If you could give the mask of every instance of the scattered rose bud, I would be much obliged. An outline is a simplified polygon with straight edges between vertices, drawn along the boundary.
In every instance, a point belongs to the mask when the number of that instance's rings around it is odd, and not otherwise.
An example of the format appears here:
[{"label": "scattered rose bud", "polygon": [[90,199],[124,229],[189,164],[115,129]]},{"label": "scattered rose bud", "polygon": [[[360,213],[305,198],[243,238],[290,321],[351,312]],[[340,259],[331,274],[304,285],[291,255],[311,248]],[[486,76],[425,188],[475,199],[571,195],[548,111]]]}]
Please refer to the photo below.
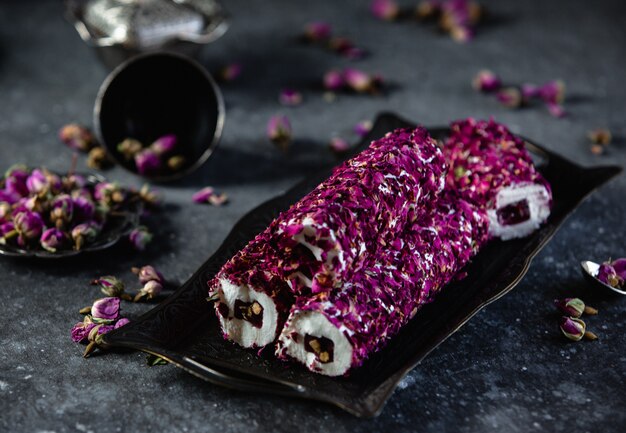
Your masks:
[{"label": "scattered rose bud", "polygon": [[549,112],[553,117],[560,118],[564,117],[566,114],[565,110],[564,110],[563,106],[557,103],[549,103],[545,105],[547,107]]},{"label": "scattered rose bud", "polygon": [[346,152],[352,147],[348,141],[342,138],[338,137],[334,137],[329,141],[329,146],[332,151],[337,154],[342,154]]},{"label": "scattered rose bud", "polygon": [[289,88],[284,88],[281,92],[279,96],[279,101],[282,105],[291,106],[296,106],[301,104],[303,99],[301,93],[293,89]]},{"label": "scattered rose bud", "polygon": [[15,229],[23,241],[29,241],[35,239],[39,239],[43,231],[44,225],[44,221],[38,213],[26,211],[24,211],[17,214],[14,219]]},{"label": "scattered rose bud", "polygon": [[358,123],[357,123],[354,128],[354,132],[360,137],[362,138],[366,136],[371,131],[372,127],[373,126],[371,121],[362,121]]},{"label": "scattered rose bud", "polygon": [[76,225],[71,231],[71,236],[75,246],[76,250],[81,250],[83,246],[93,243],[96,239],[101,230],[100,225],[94,222],[89,222]]},{"label": "scattered rose bud", "polygon": [[87,159],[87,166],[92,169],[98,170],[102,170],[110,167],[114,164],[103,147],[98,146],[90,150]]},{"label": "scattered rose bud", "polygon": [[113,325],[99,324],[92,328],[88,335],[87,339],[89,343],[88,344],[83,354],[83,357],[86,358],[101,345],[102,341],[102,335],[106,334],[116,327]]},{"label": "scattered rose bud", "polygon": [[373,16],[379,19],[387,21],[392,21],[396,19],[399,13],[399,7],[395,0],[372,0],[370,4],[370,10]]},{"label": "scattered rose bud", "polygon": [[196,203],[200,204],[204,203],[208,203],[216,206],[220,206],[228,201],[228,196],[224,193],[217,193],[212,187],[208,186],[196,192],[192,197],[192,200]]},{"label": "scattered rose bud", "polygon": [[113,276],[102,276],[101,278],[95,279],[91,281],[91,285],[95,285],[99,286],[102,293],[108,297],[117,298],[115,297],[121,298],[125,291],[125,286],[123,282],[117,278]]},{"label": "scattered rose bud", "polygon": [[142,143],[135,139],[131,138],[127,138],[120,142],[117,146],[117,151],[122,154],[125,159],[129,161],[134,159],[135,155],[137,155],[143,148]]},{"label": "scattered rose bud", "polygon": [[547,104],[555,104],[557,105],[562,103],[564,99],[565,95],[565,85],[563,81],[559,80],[549,81],[549,82],[538,88],[538,96]]},{"label": "scattered rose bud", "polygon": [[121,318],[115,323],[114,328],[115,329],[117,329],[130,323],[130,320],[127,318]]},{"label": "scattered rose bud", "polygon": [[95,140],[92,133],[85,127],[75,124],[69,124],[59,129],[59,137],[62,142],[72,149],[87,153],[95,144]]},{"label": "scattered rose bud", "polygon": [[134,267],[130,270],[137,275],[141,284],[145,284],[150,281],[157,281],[164,285],[164,280],[163,275],[152,266],[148,265],[140,268]]},{"label": "scattered rose bud", "polygon": [[144,298],[149,300],[152,299],[160,294],[163,288],[161,282],[155,280],[147,281],[134,298],[134,302],[138,302],[140,300]]},{"label": "scattered rose bud", "polygon": [[581,299],[577,298],[566,298],[559,300],[554,300],[555,306],[565,314],[572,317],[577,318],[581,317],[583,313],[590,315],[595,315],[599,312],[594,308],[586,305]]},{"label": "scattered rose bud", "polygon": [[99,299],[94,302],[91,308],[91,315],[94,322],[100,324],[106,324],[111,323],[119,317],[120,305],[120,298],[116,297],[107,297],[105,298]]},{"label": "scattered rose bud", "polygon": [[332,70],[327,72],[324,76],[324,86],[326,90],[336,91],[341,89],[346,85],[345,80],[343,75],[341,71],[336,70]]},{"label": "scattered rose bud", "polygon": [[509,108],[518,108],[522,105],[523,99],[521,93],[519,89],[514,87],[508,87],[500,90],[496,93],[496,98],[500,103]]},{"label": "scattered rose bud", "polygon": [[502,85],[500,78],[494,73],[488,70],[482,70],[477,74],[472,83],[473,86],[476,90],[487,93],[494,92],[500,89]]},{"label": "scattered rose bud", "polygon": [[177,143],[177,136],[173,134],[168,134],[170,135],[165,135],[161,137],[156,140],[150,145],[150,149],[157,155],[163,155],[168,154],[174,151],[176,147]]},{"label": "scattered rose bud", "polygon": [[596,340],[598,337],[591,332],[586,330],[586,326],[585,322],[581,320],[576,318],[571,318],[565,316],[561,318],[560,328],[564,336],[569,339],[575,341],[579,341],[583,338],[590,340]]},{"label": "scattered rose bud", "polygon": [[286,151],[292,139],[292,130],[290,121],[286,116],[278,115],[276,116],[272,116],[268,122],[266,130],[268,138],[283,151]]},{"label": "scattered rose bud", "polygon": [[312,22],[305,25],[303,35],[303,39],[308,42],[317,42],[321,41],[326,40],[331,36],[332,32],[332,28],[328,23],[322,22]]},{"label": "scattered rose bud", "polygon": [[161,171],[162,167],[162,163],[158,155],[152,150],[148,149],[145,149],[140,152],[136,154],[134,158],[136,167],[139,174],[148,176],[157,174]]},{"label": "scattered rose bud", "polygon": [[139,195],[143,202],[148,205],[154,207],[159,206],[163,202],[163,198],[161,193],[157,191],[150,189],[148,184],[144,184],[140,190]]},{"label": "scattered rose bud", "polygon": [[610,144],[612,139],[612,135],[609,129],[603,128],[599,128],[588,132],[588,137],[592,143],[601,145],[605,146]]},{"label": "scattered rose bud", "polygon": [[182,156],[180,155],[176,155],[169,158],[168,157],[167,163],[167,167],[171,170],[175,172],[179,171],[180,170],[184,167],[186,163],[186,159]]},{"label": "scattered rose bud", "polygon": [[73,342],[79,343],[87,340],[88,336],[90,332],[96,325],[92,320],[91,316],[86,316],[82,322],[79,322],[74,325],[71,330],[71,337]]},{"label": "scattered rose bud", "polygon": [[605,146],[598,144],[592,144],[590,148],[592,154],[596,155],[600,155],[604,153],[605,149]]},{"label": "scattered rose bud", "polygon": [[41,237],[40,242],[42,248],[48,251],[53,253],[60,249],[65,248],[69,241],[69,239],[66,233],[56,228],[51,228],[44,231]]},{"label": "scattered rose bud", "polygon": [[141,226],[131,231],[129,235],[129,239],[131,243],[137,250],[141,251],[145,250],[147,244],[151,242],[153,238],[153,236],[148,230],[146,226]]},{"label": "scattered rose bud", "polygon": [[521,86],[520,90],[522,94],[522,97],[525,103],[527,103],[531,100],[535,98],[539,97],[539,89],[536,85],[528,83],[526,83]]},{"label": "scattered rose bud", "polygon": [[217,75],[218,79],[224,82],[231,82],[237,79],[241,74],[243,69],[241,64],[234,63],[228,65],[224,67],[219,71]]}]

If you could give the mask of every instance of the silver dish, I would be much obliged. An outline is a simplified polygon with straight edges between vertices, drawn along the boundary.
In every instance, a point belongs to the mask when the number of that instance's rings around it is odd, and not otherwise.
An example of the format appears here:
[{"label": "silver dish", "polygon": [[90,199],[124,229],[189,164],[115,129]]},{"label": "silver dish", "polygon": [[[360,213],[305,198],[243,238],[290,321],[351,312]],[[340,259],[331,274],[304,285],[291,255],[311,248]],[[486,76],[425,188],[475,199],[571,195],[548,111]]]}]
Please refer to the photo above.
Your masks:
[{"label": "silver dish", "polygon": [[607,289],[614,293],[622,295],[626,295],[626,290],[620,289],[609,285],[601,281],[597,277],[599,270],[600,264],[590,261],[581,261],[581,267],[582,271],[585,278],[594,288],[599,288],[605,290]]},{"label": "silver dish", "polygon": [[166,50],[194,57],[203,46],[216,40],[226,32],[228,25],[226,13],[216,0],[65,0],[67,19],[73,24],[83,41],[94,48],[100,58],[106,66],[112,69],[124,61],[140,53]]}]

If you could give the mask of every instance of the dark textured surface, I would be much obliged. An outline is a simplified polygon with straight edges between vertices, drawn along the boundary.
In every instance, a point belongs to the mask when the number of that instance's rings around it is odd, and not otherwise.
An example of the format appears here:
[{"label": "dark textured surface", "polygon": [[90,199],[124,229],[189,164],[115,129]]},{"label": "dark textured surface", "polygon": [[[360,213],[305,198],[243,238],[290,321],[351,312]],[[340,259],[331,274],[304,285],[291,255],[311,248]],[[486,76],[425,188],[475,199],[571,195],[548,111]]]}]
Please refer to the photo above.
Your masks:
[{"label": "dark textured surface", "polygon": [[[324,145],[329,136],[383,110],[394,110],[431,126],[464,116],[495,116],[517,131],[582,164],[626,163],[626,148],[623,139],[604,157],[590,156],[584,135],[589,128],[608,126],[620,137],[626,136],[626,89],[621,81],[626,62],[623,55],[625,3],[618,1],[487,2],[497,16],[471,45],[459,45],[422,27],[376,22],[369,17],[364,2],[274,2],[227,2],[234,19],[229,33],[203,54],[208,66],[242,60],[246,69],[241,81],[223,87],[227,105],[227,123],[221,146],[202,171],[179,183],[163,188],[168,204],[158,231],[158,241],[143,257],[122,246],[68,263],[0,260],[3,314],[0,320],[0,431],[125,431],[328,431],[344,432],[392,429],[399,431],[623,431],[625,424],[626,300],[588,292],[577,267],[580,259],[626,255],[624,226],[626,179],[622,176],[586,201],[533,263],[527,277],[512,293],[484,310],[432,354],[404,380],[379,418],[362,422],[329,406],[234,392],[211,386],[170,366],[148,369],[140,353],[113,354],[82,360],[81,347],[69,341],[69,328],[79,317],[76,311],[98,296],[87,280],[103,273],[115,273],[131,282],[130,266],[150,262],[161,268],[168,278],[182,282],[214,251],[235,221],[248,210],[332,160]],[[62,17],[62,8],[57,2],[3,1],[0,10],[0,170],[19,161],[60,170],[68,168],[69,154],[56,140],[56,129],[72,120],[90,123],[93,100],[106,72]],[[312,90],[305,91],[305,105],[294,109],[281,108],[276,101],[280,86],[311,87],[326,68],[345,63],[333,55],[294,44],[292,36],[310,19],[327,19],[374,53],[358,66],[382,73],[397,86],[386,98],[342,97],[330,105]],[[563,78],[568,85],[570,118],[552,119],[540,106],[510,113],[491,99],[475,93],[468,84],[476,70],[490,66],[512,83]],[[601,338],[595,343],[568,343],[559,336],[551,301],[555,296],[580,295],[601,311],[587,323]],[[290,115],[298,138],[289,156],[284,157],[263,140],[266,118],[279,111]],[[233,202],[222,209],[190,205],[191,192],[208,183],[227,191]],[[139,184],[137,179],[116,168],[106,175],[124,183]],[[149,306],[125,304],[126,313],[137,316]]]}]

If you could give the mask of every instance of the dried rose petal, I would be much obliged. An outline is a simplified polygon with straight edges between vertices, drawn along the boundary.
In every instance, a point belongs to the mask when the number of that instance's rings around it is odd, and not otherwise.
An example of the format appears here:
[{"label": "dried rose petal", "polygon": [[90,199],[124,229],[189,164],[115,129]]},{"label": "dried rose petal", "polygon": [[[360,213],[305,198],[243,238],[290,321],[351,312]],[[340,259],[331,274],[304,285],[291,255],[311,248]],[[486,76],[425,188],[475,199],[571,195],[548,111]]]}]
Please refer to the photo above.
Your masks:
[{"label": "dried rose petal", "polygon": [[224,193],[217,193],[213,187],[208,186],[203,188],[197,192],[192,196],[192,200],[196,203],[200,204],[204,203],[208,203],[216,206],[220,206],[228,201],[228,196]]},{"label": "dried rose petal", "polygon": [[487,70],[482,70],[477,74],[472,82],[473,87],[477,90],[483,92],[487,93],[497,91],[503,85],[500,79],[494,72]]},{"label": "dried rose petal", "polygon": [[282,150],[286,151],[292,139],[292,130],[290,121],[286,116],[280,115],[272,116],[268,122],[266,130],[268,138]]},{"label": "dried rose petal", "polygon": [[315,42],[322,41],[327,39],[331,36],[332,32],[332,28],[328,23],[324,22],[312,22],[305,25],[303,35],[303,39],[309,42]]},{"label": "dried rose petal", "polygon": [[528,83],[522,84],[522,85],[520,89],[524,102],[528,102],[533,99],[539,97],[539,89],[536,85]]},{"label": "dried rose petal", "polygon": [[335,91],[342,89],[346,85],[345,81],[344,76],[342,72],[338,70],[332,70],[327,72],[324,76],[324,88],[328,90]]},{"label": "dried rose petal", "polygon": [[121,318],[115,323],[114,328],[115,329],[117,329],[131,322],[130,321],[128,318]]},{"label": "dried rose petal", "polygon": [[62,142],[72,149],[84,152],[88,152],[95,144],[95,140],[92,133],[86,128],[77,124],[69,124],[59,129],[59,137]]},{"label": "dried rose petal", "polygon": [[279,96],[279,101],[282,105],[291,106],[296,106],[301,104],[303,99],[301,93],[293,89],[289,88],[284,88],[281,92]]},{"label": "dried rose petal", "polygon": [[372,0],[370,4],[370,10],[373,16],[379,19],[387,21],[392,21],[396,19],[400,10],[398,5],[395,0]]},{"label": "dried rose petal", "polygon": [[92,320],[91,316],[85,316],[85,319],[81,322],[76,323],[71,330],[71,335],[72,341],[77,343],[82,342],[87,340],[88,336],[91,331],[96,325]]},{"label": "dried rose petal", "polygon": [[111,323],[119,317],[120,307],[120,297],[107,297],[96,300],[93,304],[91,308],[91,315],[95,323]]}]

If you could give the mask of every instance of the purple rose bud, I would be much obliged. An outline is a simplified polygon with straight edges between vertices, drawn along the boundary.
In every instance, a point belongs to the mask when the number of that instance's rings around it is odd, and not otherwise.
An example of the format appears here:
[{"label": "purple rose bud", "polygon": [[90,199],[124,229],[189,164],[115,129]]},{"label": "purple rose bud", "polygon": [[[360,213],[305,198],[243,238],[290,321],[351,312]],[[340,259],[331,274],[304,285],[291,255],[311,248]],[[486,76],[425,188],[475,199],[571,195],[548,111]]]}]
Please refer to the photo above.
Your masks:
[{"label": "purple rose bud", "polygon": [[305,25],[303,34],[303,38],[307,41],[312,42],[316,42],[328,39],[332,35],[332,30],[331,26],[327,23],[323,22],[312,22]]},{"label": "purple rose bud", "polygon": [[266,130],[268,138],[282,150],[286,151],[292,138],[292,130],[290,121],[286,116],[278,115],[276,116],[272,116],[268,122]]},{"label": "purple rose bud", "polygon": [[116,297],[107,297],[105,298],[99,299],[94,302],[91,308],[91,314],[94,322],[99,323],[110,323],[117,319],[119,315],[120,307],[120,298]]},{"label": "purple rose bud", "polygon": [[324,76],[324,86],[326,90],[336,91],[341,89],[345,86],[345,82],[343,74],[337,70],[332,70],[327,72]]},{"label": "purple rose bud", "polygon": [[124,294],[125,288],[124,283],[120,280],[113,276],[103,276],[91,281],[91,285],[95,285],[99,286],[102,292],[109,297],[116,298],[120,297]]},{"label": "purple rose bud", "polygon": [[115,323],[114,328],[115,329],[117,329],[131,322],[130,321],[128,318],[121,318]]},{"label": "purple rose bud", "polygon": [[342,50],[341,54],[345,57],[352,60],[356,60],[364,58],[368,53],[365,49],[358,47],[353,47],[355,46]]},{"label": "purple rose bud", "polygon": [[498,90],[502,85],[500,78],[496,74],[491,71],[487,70],[482,70],[477,74],[472,83],[474,88],[479,91],[487,93],[493,92]]},{"label": "purple rose bud", "polygon": [[161,137],[156,140],[150,145],[150,149],[158,156],[170,153],[174,151],[176,147],[177,141],[177,136],[173,134],[168,134],[170,135],[165,135]]},{"label": "purple rose bud", "polygon": [[29,191],[27,185],[27,180],[29,176],[27,172],[18,168],[14,168],[9,170],[7,175],[5,175],[5,185],[4,189],[7,193],[12,194],[20,198],[28,195]]},{"label": "purple rose bud", "polygon": [[97,184],[96,185],[94,191],[94,198],[103,204],[110,205],[116,203],[120,203],[124,201],[126,197],[124,190],[116,183],[106,182],[102,182]]},{"label": "purple rose bud", "polygon": [[625,281],[624,274],[625,272],[621,268],[623,259],[619,259],[619,264],[622,275],[618,275],[617,271],[613,266],[612,262],[605,262],[600,265],[599,270],[597,277],[600,281],[612,287],[619,288],[623,287]]},{"label": "purple rose bud", "polygon": [[562,105],[561,105],[557,103],[547,103],[546,105],[550,114],[554,117],[559,118],[565,117],[566,113]]},{"label": "purple rose bud", "polygon": [[523,99],[520,90],[514,87],[507,87],[509,88],[504,88],[498,91],[496,95],[496,98],[500,103],[509,108],[517,108],[522,105]]},{"label": "purple rose bud", "polygon": [[334,137],[329,141],[329,146],[332,151],[337,154],[341,154],[346,152],[347,151],[352,147],[348,141],[340,137]]},{"label": "purple rose bud", "polygon": [[63,183],[66,189],[70,189],[72,190],[77,189],[84,188],[87,183],[87,179],[83,176],[78,174],[71,174],[64,177]]},{"label": "purple rose bud", "polygon": [[73,214],[74,222],[85,222],[89,221],[93,219],[95,215],[96,207],[93,201],[89,198],[81,197],[72,198],[73,208]]},{"label": "purple rose bud", "polygon": [[358,136],[362,138],[366,136],[371,130],[373,125],[371,121],[361,121],[355,125],[353,130]]},{"label": "purple rose bud", "polygon": [[27,211],[23,211],[15,214],[14,220],[15,228],[21,237],[26,241],[34,239],[39,239],[42,233],[44,226],[44,222],[42,218],[38,213]]},{"label": "purple rose bud", "polygon": [[281,92],[279,96],[279,101],[282,105],[291,106],[296,106],[301,104],[303,99],[301,93],[293,89],[289,88],[284,88]]},{"label": "purple rose bud", "polygon": [[231,82],[237,79],[241,74],[243,69],[241,64],[237,63],[233,63],[228,65],[224,67],[218,72],[217,77],[222,81],[227,82]]},{"label": "purple rose bud", "polygon": [[143,149],[140,153],[136,154],[134,160],[139,174],[144,175],[153,175],[158,174],[162,167],[162,163],[157,153],[150,149]]},{"label": "purple rose bud", "polygon": [[58,226],[56,227],[60,227],[67,223],[71,221],[73,217],[74,207],[73,208],[74,200],[67,194],[61,194],[52,199],[52,208],[50,212],[50,221]]},{"label": "purple rose bud", "polygon": [[84,245],[92,243],[96,240],[101,230],[100,225],[92,221],[90,222],[82,223],[77,225],[72,229],[71,234],[72,239],[77,250],[81,250]]},{"label": "purple rose bud", "polygon": [[18,233],[13,222],[6,222],[1,224],[0,225],[0,244],[4,245],[8,243],[12,239],[19,235]]},{"label": "purple rose bud", "polygon": [[137,275],[141,284],[144,284],[150,281],[157,281],[162,284],[164,283],[164,279],[161,273],[152,266],[148,265],[140,268],[135,268],[137,267],[132,268],[132,272]]},{"label": "purple rose bud", "polygon": [[626,280],[626,258],[620,258],[612,262],[612,266],[617,276],[623,280]]},{"label": "purple rose bud", "polygon": [[585,303],[581,299],[577,298],[566,298],[561,300],[557,299],[554,302],[555,306],[565,314],[572,317],[577,318],[581,317],[585,309]]},{"label": "purple rose bud", "polygon": [[42,170],[38,169],[34,169],[30,175],[27,179],[27,186],[29,193],[34,194],[38,194],[45,191],[49,188],[49,184],[48,179]]},{"label": "purple rose bud", "polygon": [[539,97],[539,89],[536,85],[528,83],[522,84],[520,91],[523,99],[526,103],[527,102],[535,98]]},{"label": "purple rose bud", "polygon": [[373,16],[379,19],[387,21],[393,21],[398,15],[399,11],[399,7],[395,0],[372,0],[370,4],[370,10]]},{"label": "purple rose bud", "polygon": [[96,325],[92,320],[90,316],[85,316],[84,321],[76,323],[71,330],[71,337],[74,342],[79,343],[87,340],[88,336],[91,331]]},{"label": "purple rose bud", "polygon": [[117,147],[117,151],[127,160],[132,160],[135,156],[137,154],[143,149],[142,143],[135,139],[131,138],[125,138],[122,142],[118,143]]},{"label": "purple rose bud", "polygon": [[343,76],[348,87],[357,92],[362,93],[370,91],[373,89],[373,81],[372,77],[368,74],[360,70],[352,68],[346,68],[344,72]]},{"label": "purple rose bud", "polygon": [[547,104],[560,104],[563,102],[565,94],[565,85],[563,81],[559,80],[555,80],[547,83],[542,86],[538,89],[538,96]]},{"label": "purple rose bud", "polygon": [[146,226],[140,226],[132,231],[129,235],[129,239],[134,248],[140,251],[144,251],[148,243],[152,241],[153,236],[148,230]]},{"label": "purple rose bud", "polygon": [[91,132],[85,127],[75,124],[69,124],[59,129],[59,137],[61,141],[71,148],[78,151],[87,152],[93,147],[95,140]]},{"label": "purple rose bud", "polygon": [[196,192],[192,197],[192,200],[196,203],[200,204],[207,203],[211,204],[215,206],[220,206],[228,201],[228,196],[224,193],[217,193],[213,187],[208,186]]},{"label": "purple rose bud", "polygon": [[579,319],[562,316],[560,324],[560,328],[564,336],[571,340],[576,341],[580,341],[584,336],[586,330],[586,326],[585,322]]},{"label": "purple rose bud", "polygon": [[10,192],[3,189],[4,190],[0,190],[0,202],[5,202],[9,204],[13,204],[19,201],[20,199],[19,195],[15,194],[14,192]]},{"label": "purple rose bud", "polygon": [[97,170],[103,170],[109,168],[113,165],[113,161],[110,158],[105,148],[100,146],[96,146],[89,151],[87,159],[87,167]]},{"label": "purple rose bud", "polygon": [[152,299],[160,294],[163,288],[162,284],[158,281],[152,280],[146,283],[139,291],[133,300],[136,302],[144,298],[148,299]]},{"label": "purple rose bud", "polygon": [[53,253],[60,249],[64,249],[68,245],[69,239],[66,233],[56,228],[51,228],[44,231],[41,237],[40,242],[41,245],[45,250]]}]

